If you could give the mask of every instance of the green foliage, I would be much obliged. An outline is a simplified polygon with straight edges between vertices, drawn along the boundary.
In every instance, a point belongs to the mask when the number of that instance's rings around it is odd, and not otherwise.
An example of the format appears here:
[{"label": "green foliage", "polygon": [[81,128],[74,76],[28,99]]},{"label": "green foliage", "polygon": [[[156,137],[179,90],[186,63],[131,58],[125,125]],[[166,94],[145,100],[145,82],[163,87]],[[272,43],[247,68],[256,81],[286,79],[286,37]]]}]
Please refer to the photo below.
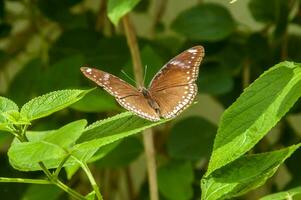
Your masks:
[{"label": "green foliage", "polygon": [[266,196],[260,199],[261,200],[278,200],[295,199],[299,199],[301,194],[301,187],[295,187],[297,188],[293,188],[286,191],[273,194],[269,195]]},{"label": "green foliage", "polygon": [[221,40],[227,37],[234,31],[235,27],[235,22],[232,17],[228,10],[221,6],[217,4],[202,4],[198,6],[185,11],[178,16],[173,23],[172,26],[175,31],[185,36],[190,39],[194,40],[209,41],[216,41]]},{"label": "green foliage", "polygon": [[[134,137],[130,137],[123,140],[119,143],[118,142],[117,147],[113,146],[113,150],[108,153],[98,161],[94,164],[99,167],[109,167],[113,168],[126,166],[132,162],[134,160],[141,154],[143,150],[143,146],[140,140]],[[94,159],[95,155],[91,158]]]},{"label": "green foliage", "polygon": [[120,19],[129,12],[138,4],[140,0],[121,0],[123,1],[115,0],[109,0],[108,3],[108,16],[109,18],[115,26],[117,26]]},{"label": "green foliage", "polygon": [[202,198],[207,200],[216,199],[223,199],[232,198],[236,196],[239,196],[252,189],[261,186],[267,179],[273,175],[281,163],[291,155],[296,149],[300,147],[300,144],[298,144],[281,150],[258,154],[243,156],[228,165],[217,170],[205,177],[202,181],[202,192],[203,190]]},{"label": "green foliage", "polygon": [[[176,124],[171,131],[171,136],[170,134],[169,140],[167,144],[169,154],[172,158],[176,159],[199,160],[200,158],[209,157],[213,143],[214,136],[216,132],[216,126],[203,119],[199,117],[190,117],[183,120]],[[193,131],[186,132],[187,126]]]},{"label": "green foliage", "polygon": [[208,168],[207,174],[211,173],[215,170],[233,161],[248,151],[277,123],[299,98],[301,93],[301,69],[299,65],[291,62],[283,62],[273,67],[262,75],[262,76],[249,86],[233,105],[228,108],[223,115],[215,140],[213,151]]},{"label": "green foliage", "polygon": [[[79,120],[66,125],[58,130],[54,131],[36,134],[33,140],[29,140],[29,142],[25,142],[21,143],[16,141],[14,142],[9,150],[8,155],[10,159],[10,162],[14,168],[25,171],[34,170],[40,170],[39,162],[45,162],[46,166],[50,168],[58,167],[59,163],[63,158],[68,156],[70,151],[72,151],[72,147],[74,146],[75,142],[83,132],[87,122],[84,120]],[[31,136],[27,138],[32,138]]]},{"label": "green foliage", "polygon": [[88,91],[84,90],[62,90],[60,91],[52,92],[39,97],[33,99],[24,105],[21,109],[20,114],[30,121],[40,118],[45,117],[74,103],[82,98],[89,90]]},{"label": "green foliage", "polygon": [[[154,134],[160,198],[165,200],[214,199],[278,199],[299,198],[300,194],[300,136],[301,86],[300,81],[301,39],[299,27],[301,23],[300,0],[270,0],[230,1],[199,1],[99,0],[62,0],[12,1],[0,0],[0,145],[1,149],[0,162],[0,191],[2,199],[101,199],[96,184],[104,194],[104,199],[150,199],[144,161],[143,150],[141,138],[136,135],[146,129],[159,125],[153,129]],[[206,55],[202,62],[197,82],[199,94],[194,105],[174,121],[161,120],[155,123],[142,119],[129,112],[124,112],[112,96],[102,89],[82,90],[97,86],[82,75],[79,68],[86,65],[111,73],[134,85],[120,70],[124,70],[133,79],[133,62],[130,53],[133,49],[133,43],[126,38],[124,24],[120,22],[125,15],[133,26],[141,58],[146,86],[165,63],[183,50],[196,45],[204,45]],[[280,165],[285,165],[286,172],[280,171],[276,178],[271,178],[276,172]],[[261,186],[263,192],[246,193]],[[93,180],[88,164],[97,179]],[[33,185],[23,183],[47,184]],[[264,183],[269,179],[269,185]]]},{"label": "green foliage", "polygon": [[191,198],[193,194],[192,188],[191,186],[194,178],[193,169],[191,163],[187,162],[188,163],[173,162],[161,167],[158,171],[158,178],[159,190],[162,195],[167,199],[174,200],[184,200],[191,199]]}]

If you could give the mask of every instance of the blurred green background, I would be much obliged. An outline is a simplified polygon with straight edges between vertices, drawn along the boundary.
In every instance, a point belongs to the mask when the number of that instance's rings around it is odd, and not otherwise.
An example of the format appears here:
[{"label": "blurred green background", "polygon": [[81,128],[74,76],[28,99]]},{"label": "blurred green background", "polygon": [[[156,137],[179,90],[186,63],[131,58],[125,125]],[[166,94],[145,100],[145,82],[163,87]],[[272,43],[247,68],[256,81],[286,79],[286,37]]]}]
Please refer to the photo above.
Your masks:
[{"label": "blurred green background", "polygon": [[[158,165],[158,176],[160,196],[164,200],[185,200],[198,199],[200,195],[199,181],[206,169],[219,119],[224,109],[231,105],[243,90],[264,71],[280,61],[289,60],[300,62],[301,56],[301,0],[239,0],[231,5],[228,0],[141,0],[129,15],[137,33],[143,65],[148,66],[146,81],[150,81],[154,74],[170,59],[182,51],[195,45],[204,45],[206,52],[198,80],[199,92],[195,103],[176,119],[165,125],[155,128],[155,137]],[[119,76],[132,84],[120,71],[124,70],[133,78],[131,59],[122,24],[115,27],[107,16],[108,0],[0,0],[0,95],[10,98],[20,106],[32,98],[54,90],[73,88],[88,88],[96,86],[80,74],[79,68],[84,65],[95,67]],[[100,179],[104,198],[109,200],[148,199],[148,191],[142,143],[140,136],[124,139],[103,159],[96,162],[91,166],[96,178]],[[98,89],[67,109],[33,123],[33,130],[44,130],[55,129],[73,120],[85,118],[91,123],[124,111],[104,90]],[[262,152],[300,142],[301,134],[301,102],[299,101],[285,118],[254,148],[252,152]],[[301,175],[300,164],[301,152],[299,149],[265,185],[237,199],[256,199],[264,195],[301,185]],[[52,186],[36,186],[8,183],[0,183],[1,199],[46,200],[69,199],[63,192]],[[13,137],[4,132],[0,132],[0,177],[25,177],[32,178],[41,176],[39,172],[21,173],[11,168],[6,154]],[[72,177],[71,186],[84,194],[89,192],[89,184],[80,170]]]}]

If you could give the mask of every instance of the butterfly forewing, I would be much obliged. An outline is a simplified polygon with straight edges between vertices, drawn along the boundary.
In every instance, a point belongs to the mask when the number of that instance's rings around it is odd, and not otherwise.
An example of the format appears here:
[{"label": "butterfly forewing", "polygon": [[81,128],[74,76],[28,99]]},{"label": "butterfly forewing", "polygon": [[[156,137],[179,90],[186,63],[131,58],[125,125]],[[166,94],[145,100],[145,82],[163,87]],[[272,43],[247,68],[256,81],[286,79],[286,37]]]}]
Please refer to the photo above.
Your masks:
[{"label": "butterfly forewing", "polygon": [[204,56],[204,48],[201,46],[196,46],[185,51],[169,61],[156,75],[153,79],[150,85],[149,91],[151,95],[158,104],[160,108],[161,115],[165,118],[170,118],[174,117],[183,111],[187,106],[191,104],[197,93],[197,87],[195,83],[198,76],[200,62]]},{"label": "butterfly forewing", "polygon": [[129,95],[134,96],[139,96],[139,92],[136,88],[122,80],[115,76],[106,72],[93,68],[83,67],[82,66],[81,70],[86,77],[87,77],[98,84],[98,85],[102,87],[113,96],[117,98],[122,98]]},{"label": "butterfly forewing", "polygon": [[168,63],[163,66],[161,70],[155,75],[150,84],[149,89],[151,92],[175,86],[183,85],[193,83],[197,79],[199,70],[199,66],[201,61],[204,56],[204,48],[201,46],[195,46],[183,52],[169,61]]},{"label": "butterfly forewing", "polygon": [[114,96],[119,104],[128,110],[129,110],[144,118],[154,121],[156,121],[160,119],[156,112],[152,109],[143,95],[135,88],[131,85],[113,75],[94,68],[82,67],[81,70],[85,76],[95,82],[102,87],[113,96]]},{"label": "butterfly forewing", "polygon": [[201,46],[195,46],[185,51],[169,61],[154,77],[151,82],[148,90],[143,89],[144,93],[124,81],[113,75],[96,69],[84,67],[81,68],[82,72],[90,79],[98,84],[115,97],[118,103],[125,108],[135,113],[139,116],[146,119],[154,121],[160,120],[160,117],[167,118],[172,118],[176,116],[181,112],[189,105],[191,104],[197,93],[197,86],[195,82],[198,76],[199,66],[201,61],[204,56],[204,48]]}]

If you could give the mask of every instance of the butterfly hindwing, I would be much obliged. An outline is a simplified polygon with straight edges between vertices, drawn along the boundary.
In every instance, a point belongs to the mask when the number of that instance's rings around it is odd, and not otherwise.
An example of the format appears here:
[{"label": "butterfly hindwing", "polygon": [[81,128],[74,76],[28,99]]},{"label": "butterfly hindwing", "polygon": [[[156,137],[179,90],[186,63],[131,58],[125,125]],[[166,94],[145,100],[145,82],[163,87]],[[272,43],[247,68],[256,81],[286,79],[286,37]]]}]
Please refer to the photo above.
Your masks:
[{"label": "butterfly hindwing", "polygon": [[160,117],[155,111],[148,103],[146,98],[141,94],[138,96],[128,96],[124,98],[122,98],[116,99],[120,105],[129,110],[135,113],[139,116],[146,119],[153,121],[157,121],[160,120]]}]

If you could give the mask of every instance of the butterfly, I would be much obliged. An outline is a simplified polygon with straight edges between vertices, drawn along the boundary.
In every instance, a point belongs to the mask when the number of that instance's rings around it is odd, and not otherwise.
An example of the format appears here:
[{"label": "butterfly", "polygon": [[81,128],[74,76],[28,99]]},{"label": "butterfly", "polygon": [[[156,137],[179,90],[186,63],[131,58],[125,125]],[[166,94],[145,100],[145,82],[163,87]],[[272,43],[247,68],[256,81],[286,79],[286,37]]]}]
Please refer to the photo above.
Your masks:
[{"label": "butterfly", "polygon": [[128,110],[133,112],[137,115],[148,120],[157,121],[163,118],[167,119],[176,117],[178,115],[193,102],[198,90],[197,86],[195,82],[198,78],[199,66],[205,54],[203,46],[195,46],[183,52],[172,59],[160,69],[151,81],[148,88],[142,87],[136,88],[126,82],[111,74],[94,68],[85,67],[81,67],[81,70],[85,76],[95,82],[113,96],[121,106]]}]

